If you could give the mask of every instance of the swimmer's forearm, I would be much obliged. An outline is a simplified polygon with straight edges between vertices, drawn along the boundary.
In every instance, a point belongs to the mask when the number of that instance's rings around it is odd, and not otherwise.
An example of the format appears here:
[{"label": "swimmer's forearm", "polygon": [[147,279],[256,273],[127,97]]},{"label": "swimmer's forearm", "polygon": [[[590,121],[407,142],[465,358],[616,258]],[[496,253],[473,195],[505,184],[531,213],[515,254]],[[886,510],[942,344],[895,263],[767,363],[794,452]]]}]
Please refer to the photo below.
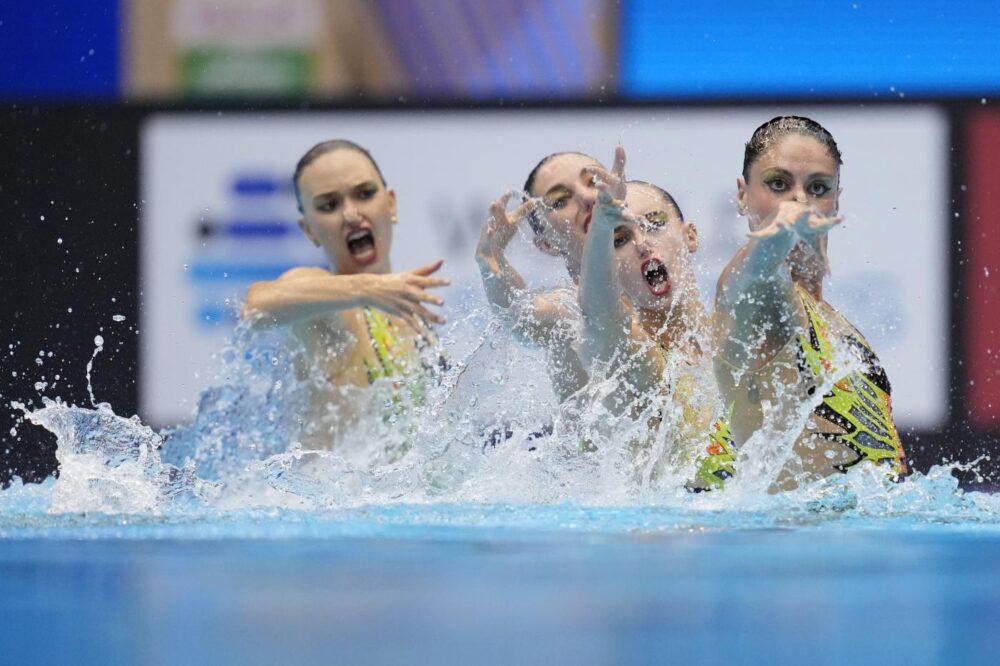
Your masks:
[{"label": "swimmer's forearm", "polygon": [[750,245],[742,249],[725,270],[718,286],[715,306],[716,341],[721,354],[730,364],[742,367],[756,366],[768,361],[773,352],[781,348],[793,333],[797,320],[794,299],[795,295],[793,282],[783,256],[775,263],[771,254],[755,254],[752,240]]},{"label": "swimmer's forearm", "polygon": [[482,255],[477,255],[477,261],[480,271],[487,299],[493,306],[503,309],[510,309],[524,294],[526,290],[526,283],[517,270],[507,262],[506,257],[501,254],[488,256]]},{"label": "swimmer's forearm", "polygon": [[608,362],[628,340],[627,332],[631,318],[621,299],[621,290],[614,268],[613,227],[605,217],[606,213],[603,206],[595,208],[594,217],[585,245],[580,286],[580,301],[584,319],[586,344],[592,359]]},{"label": "swimmer's forearm", "polygon": [[242,317],[262,326],[288,326],[314,319],[327,317],[337,312],[361,306],[364,302],[363,289],[364,285],[358,276],[325,274],[327,275],[292,278],[280,278],[276,280],[256,282],[250,286],[242,312]]}]

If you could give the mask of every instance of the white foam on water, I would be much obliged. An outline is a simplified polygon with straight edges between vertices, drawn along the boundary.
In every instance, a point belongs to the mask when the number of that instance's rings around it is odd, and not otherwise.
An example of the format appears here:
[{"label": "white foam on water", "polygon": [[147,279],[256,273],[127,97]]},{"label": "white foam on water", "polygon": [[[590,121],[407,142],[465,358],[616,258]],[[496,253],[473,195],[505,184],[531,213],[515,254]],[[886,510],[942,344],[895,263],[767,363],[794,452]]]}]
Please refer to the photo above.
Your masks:
[{"label": "white foam on water", "polygon": [[[349,395],[364,417],[345,420],[332,407],[321,422],[340,438],[332,450],[308,450],[300,442],[316,440],[316,423],[303,424],[299,416],[315,381],[296,380],[293,359],[278,334],[239,331],[222,355],[224,368],[215,386],[203,393],[191,423],[159,433],[100,402],[85,408],[46,398],[39,409],[20,407],[27,420],[56,434],[59,476],[39,485],[14,484],[0,494],[0,531],[7,533],[75,520],[137,524],[223,524],[239,515],[246,525],[271,525],[279,515],[338,520],[343,511],[369,511],[372,507],[424,506],[417,520],[523,524],[545,525],[546,507],[557,509],[549,528],[566,529],[576,524],[572,507],[619,508],[621,530],[813,526],[894,521],[909,525],[935,523],[1000,526],[998,497],[961,490],[952,472],[957,466],[939,466],[896,483],[873,465],[858,465],[849,472],[778,494],[772,491],[802,424],[779,431],[763,429],[739,450],[738,472],[724,490],[693,494],[684,489],[693,472],[694,457],[678,449],[679,410],[667,399],[651,401],[640,419],[614,418],[599,399],[616,390],[616,376],[594,382],[591,392],[560,407],[545,376],[543,355],[517,341],[482,308],[471,307],[439,333],[452,367],[398,389],[388,379]],[[653,412],[663,419],[657,431],[646,426]],[[803,425],[813,405],[803,404],[798,417]],[[97,356],[104,342],[95,340]]]}]

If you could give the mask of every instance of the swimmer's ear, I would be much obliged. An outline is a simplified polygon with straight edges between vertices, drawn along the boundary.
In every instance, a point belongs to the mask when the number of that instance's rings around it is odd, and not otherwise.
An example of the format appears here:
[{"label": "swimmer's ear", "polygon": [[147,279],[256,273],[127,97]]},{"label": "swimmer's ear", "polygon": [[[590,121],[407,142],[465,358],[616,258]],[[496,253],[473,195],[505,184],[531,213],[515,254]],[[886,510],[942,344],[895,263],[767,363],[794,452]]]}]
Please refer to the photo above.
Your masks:
[{"label": "swimmer's ear", "polygon": [[737,197],[738,213],[742,216],[747,216],[747,186],[744,178],[741,176],[737,178]]},{"label": "swimmer's ear", "polygon": [[320,244],[318,240],[314,235],[308,225],[304,217],[300,217],[298,220],[298,225],[305,235],[315,247],[320,247]]},{"label": "swimmer's ear", "polygon": [[390,212],[391,218],[395,221],[397,214],[397,205],[396,194],[393,189],[387,189],[387,194],[389,198],[390,208]]},{"label": "swimmer's ear", "polygon": [[696,252],[699,246],[699,236],[698,231],[693,222],[685,221],[682,225],[682,231],[685,242],[689,252],[692,253]]}]

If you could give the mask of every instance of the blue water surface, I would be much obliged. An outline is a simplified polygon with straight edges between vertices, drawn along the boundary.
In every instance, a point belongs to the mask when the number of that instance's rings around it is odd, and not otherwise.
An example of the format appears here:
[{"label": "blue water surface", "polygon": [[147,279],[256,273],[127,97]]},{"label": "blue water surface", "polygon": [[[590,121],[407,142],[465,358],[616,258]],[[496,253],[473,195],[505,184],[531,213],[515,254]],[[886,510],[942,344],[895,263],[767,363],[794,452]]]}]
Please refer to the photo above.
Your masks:
[{"label": "blue water surface", "polygon": [[7,663],[194,664],[362,663],[577,664],[719,664],[996,663],[994,637],[1000,625],[1000,586],[993,572],[1000,559],[1000,529],[995,525],[924,523],[915,519],[869,520],[824,515],[783,526],[764,516],[742,515],[697,516],[655,507],[611,508],[428,505],[372,507],[321,513],[267,512],[206,521],[69,515],[39,527],[6,525],[0,551],[0,639]]}]

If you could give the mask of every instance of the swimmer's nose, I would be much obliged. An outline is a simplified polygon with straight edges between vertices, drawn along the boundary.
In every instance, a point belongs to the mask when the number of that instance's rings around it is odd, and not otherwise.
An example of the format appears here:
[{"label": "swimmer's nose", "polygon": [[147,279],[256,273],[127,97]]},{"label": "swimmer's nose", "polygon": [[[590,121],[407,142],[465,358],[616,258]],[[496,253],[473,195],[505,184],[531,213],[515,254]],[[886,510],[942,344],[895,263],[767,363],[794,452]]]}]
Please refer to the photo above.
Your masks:
[{"label": "swimmer's nose", "polygon": [[651,250],[648,237],[645,234],[637,233],[633,242],[635,243],[640,258],[645,258],[651,254]]},{"label": "swimmer's nose", "polygon": [[585,188],[580,188],[577,192],[577,197],[581,204],[586,209],[592,209],[596,203],[597,197],[597,190],[593,187],[587,187]]},{"label": "swimmer's nose", "polygon": [[808,198],[807,194],[804,189],[800,187],[794,191],[794,200],[799,203],[808,203]]},{"label": "swimmer's nose", "polygon": [[343,205],[343,214],[345,221],[349,222],[361,220],[360,214],[356,206],[351,201],[345,201]]}]

